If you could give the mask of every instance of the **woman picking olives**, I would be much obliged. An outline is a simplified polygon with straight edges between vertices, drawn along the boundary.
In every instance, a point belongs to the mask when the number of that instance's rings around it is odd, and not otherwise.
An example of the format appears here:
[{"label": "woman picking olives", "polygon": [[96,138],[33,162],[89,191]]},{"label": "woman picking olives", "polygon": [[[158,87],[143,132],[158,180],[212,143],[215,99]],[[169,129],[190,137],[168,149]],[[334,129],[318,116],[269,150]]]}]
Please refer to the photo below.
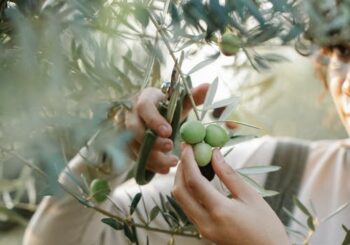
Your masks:
[{"label": "woman picking olives", "polygon": [[[135,136],[132,146],[132,153],[137,155],[146,128],[151,128],[159,135],[152,150],[147,167],[150,171],[168,175],[158,175],[147,185],[142,188],[145,206],[149,213],[159,192],[173,195],[183,210],[202,235],[202,240],[180,237],[175,237],[176,244],[198,244],[279,245],[300,242],[297,237],[292,236],[288,238],[281,221],[280,206],[276,214],[268,204],[251,186],[246,183],[234,169],[259,164],[268,165],[286,155],[287,162],[297,163],[297,169],[292,170],[297,173],[283,192],[276,186],[283,196],[283,200],[279,199],[281,205],[287,204],[292,198],[289,194],[294,193],[307,207],[311,199],[317,213],[323,218],[350,200],[350,138],[337,140],[310,142],[287,138],[275,138],[267,136],[240,144],[224,158],[218,148],[213,150],[211,165],[218,178],[211,182],[201,174],[197,164],[208,161],[195,159],[195,149],[189,144],[196,144],[203,139],[193,141],[192,135],[182,146],[180,161],[176,170],[170,168],[176,166],[178,161],[177,157],[171,153],[173,142],[169,139],[172,129],[165,119],[158,112],[157,105],[164,97],[160,90],[153,88],[146,88],[134,100],[134,108],[126,112],[124,121],[126,128],[133,131]],[[116,231],[100,223],[102,216],[91,210],[84,208],[70,196],[57,200],[52,197],[44,199],[26,231],[24,244],[129,244],[122,231]],[[318,64],[337,111],[345,128],[350,136],[350,36],[348,32],[349,22],[347,25],[330,32],[326,38],[316,38],[317,29],[310,29],[306,36],[321,47]],[[329,220],[319,225],[314,233],[309,238],[309,244],[322,245],[330,245],[341,244],[345,236],[342,226],[350,228],[350,208],[346,208]],[[139,191],[139,187],[131,181],[114,189],[112,199],[125,212],[130,209],[130,197]],[[149,237],[149,244],[166,244],[170,235],[137,229],[139,240],[144,241]],[[300,223],[305,223],[307,218],[301,210],[292,207],[294,220],[287,220],[290,229],[300,231]],[[69,163],[78,176],[88,170],[83,158],[78,156]],[[203,84],[192,91],[196,105],[203,102],[208,86]],[[161,216],[157,216],[152,224],[160,227],[167,226]],[[220,179],[233,198],[228,198],[217,184]],[[302,145],[302,150],[293,150],[291,154],[287,147],[280,148],[281,142],[283,146]],[[187,115],[190,109],[190,103],[185,101],[183,117]],[[68,184],[67,177],[62,173],[61,184]],[[102,207],[109,209],[113,208],[109,202],[103,202]],[[260,178],[260,184],[269,183],[269,178]],[[293,186],[294,190],[290,192],[288,186]],[[295,187],[294,182],[300,182]]]}]

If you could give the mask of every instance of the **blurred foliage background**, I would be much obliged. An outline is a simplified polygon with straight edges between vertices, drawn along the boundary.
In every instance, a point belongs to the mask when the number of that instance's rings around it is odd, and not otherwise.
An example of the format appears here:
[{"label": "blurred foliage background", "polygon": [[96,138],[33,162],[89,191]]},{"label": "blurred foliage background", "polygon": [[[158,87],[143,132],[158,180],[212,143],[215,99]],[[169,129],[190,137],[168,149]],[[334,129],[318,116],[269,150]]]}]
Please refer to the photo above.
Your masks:
[{"label": "blurred foliage background", "polygon": [[[55,182],[58,173],[86,142],[105,120],[116,101],[129,98],[146,86],[158,86],[161,81],[169,78],[174,57],[183,52],[185,57],[183,72],[196,84],[213,80],[218,75],[222,90],[217,94],[220,98],[234,94],[241,98],[241,103],[234,118],[260,126],[266,130],[257,134],[286,135],[313,139],[322,138],[342,137],[344,133],[332,122],[336,116],[327,112],[328,105],[319,104],[309,93],[313,92],[317,96],[322,94],[321,86],[313,81],[309,61],[296,55],[288,48],[288,57],[284,58],[280,54],[286,54],[285,50],[276,53],[266,52],[266,48],[286,45],[294,39],[298,50],[307,52],[313,49],[298,37],[305,31],[304,17],[299,14],[300,3],[296,1],[278,0],[262,1],[244,0],[207,1],[195,0],[185,1],[137,0],[98,1],[80,0],[69,1],[61,0],[22,0],[10,1],[0,0],[0,222],[0,228],[7,230],[17,223],[25,225],[30,214],[34,211],[39,200],[43,195],[57,193],[58,188]],[[224,57],[220,52],[220,36],[227,31],[237,36],[240,42],[239,51],[236,56]],[[316,114],[308,114],[308,118],[303,117],[306,103]],[[297,76],[292,80],[293,70],[289,67],[295,67]],[[49,178],[42,178],[40,171],[48,174]],[[304,92],[306,96],[298,97],[294,95]],[[123,153],[116,148],[116,156]],[[319,116],[325,111],[327,117]],[[298,109],[289,109],[292,104]],[[305,107],[295,106],[300,103]],[[310,132],[310,125],[314,131]]]}]

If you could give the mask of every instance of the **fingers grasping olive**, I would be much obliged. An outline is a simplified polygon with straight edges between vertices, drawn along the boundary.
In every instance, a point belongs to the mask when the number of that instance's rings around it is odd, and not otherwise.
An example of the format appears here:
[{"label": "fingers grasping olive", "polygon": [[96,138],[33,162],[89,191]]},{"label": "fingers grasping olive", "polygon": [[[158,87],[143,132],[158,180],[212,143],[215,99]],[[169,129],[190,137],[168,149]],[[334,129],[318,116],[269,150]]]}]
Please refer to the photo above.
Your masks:
[{"label": "fingers grasping olive", "polygon": [[212,167],[207,165],[211,165],[212,151],[212,147],[222,147],[228,142],[229,138],[227,133],[220,125],[214,124],[209,125],[205,128],[202,122],[195,120],[185,122],[181,127],[180,132],[181,138],[187,143],[193,145],[195,159],[201,171],[202,175],[206,177],[209,180],[213,179],[214,175],[215,175]]}]

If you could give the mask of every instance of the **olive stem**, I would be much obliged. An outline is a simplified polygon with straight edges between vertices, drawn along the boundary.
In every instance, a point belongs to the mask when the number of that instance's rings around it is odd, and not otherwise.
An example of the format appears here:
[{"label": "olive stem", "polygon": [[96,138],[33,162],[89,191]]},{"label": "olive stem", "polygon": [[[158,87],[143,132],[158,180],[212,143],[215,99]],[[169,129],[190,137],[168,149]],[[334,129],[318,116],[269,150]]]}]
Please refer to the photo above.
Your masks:
[{"label": "olive stem", "polygon": [[199,114],[196,108],[196,107],[192,94],[184,76],[178,64],[177,60],[171,47],[168,41],[162,28],[157,22],[152,15],[151,13],[150,15],[150,19],[160,34],[170,54],[172,58],[175,63],[175,67],[177,71],[178,71],[181,78],[182,83],[184,86],[187,94],[188,94],[191,104],[196,116],[197,120],[200,120]]},{"label": "olive stem", "polygon": [[[200,234],[198,233],[194,233],[190,234],[175,230],[176,231],[162,229],[154,227],[152,227],[147,224],[140,224],[133,221],[132,217],[128,216],[127,218],[123,218],[117,215],[111,213],[97,206],[95,206],[88,204],[90,205],[84,205],[88,208],[90,208],[106,216],[114,219],[121,223],[147,230],[152,231],[164,233],[179,236],[190,237],[200,239]],[[80,199],[62,184],[58,182],[62,189],[78,200]]]},{"label": "olive stem", "polygon": [[36,171],[42,175],[42,176],[47,177],[49,176],[39,168],[32,163],[31,161],[27,160],[23,157],[20,155],[16,153],[11,150],[7,149],[4,147],[0,145],[0,147],[1,151],[2,151],[9,154],[10,155],[18,159],[25,164],[30,168]]},{"label": "olive stem", "polygon": [[250,127],[257,129],[262,130],[262,128],[245,123],[239,121],[231,120],[218,120],[220,121],[216,121],[206,122],[202,124],[205,125],[219,123],[231,122],[245,126]]},{"label": "olive stem", "polygon": [[147,230],[152,231],[164,233],[179,236],[191,237],[195,238],[200,239],[200,235],[197,233],[189,234],[179,231],[174,231],[157,228],[142,224],[136,223],[131,219],[125,219],[116,215],[113,214],[105,210],[95,206],[91,207],[98,212],[111,218],[115,219],[120,222],[123,223]]}]

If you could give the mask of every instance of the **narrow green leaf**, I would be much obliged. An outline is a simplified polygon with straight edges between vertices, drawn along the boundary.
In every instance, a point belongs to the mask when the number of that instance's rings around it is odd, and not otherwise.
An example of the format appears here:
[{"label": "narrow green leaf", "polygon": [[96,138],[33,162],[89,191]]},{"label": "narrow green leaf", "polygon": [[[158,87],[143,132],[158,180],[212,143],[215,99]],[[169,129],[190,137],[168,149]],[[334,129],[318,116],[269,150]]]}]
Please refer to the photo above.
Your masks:
[{"label": "narrow green leaf", "polygon": [[174,229],[179,227],[179,221],[174,212],[172,211],[166,211],[168,212],[163,212],[163,216],[166,217],[169,222],[170,223],[168,223],[171,228],[175,228]]},{"label": "narrow green leaf", "polygon": [[216,52],[215,54],[208,57],[208,59],[206,59],[197,64],[191,69],[190,70],[187,74],[189,75],[199,70],[212,63],[220,56],[220,52]]},{"label": "narrow green leaf", "polygon": [[187,225],[182,227],[182,230],[185,231],[193,233],[197,233],[198,232],[196,228],[193,224],[189,224]]},{"label": "narrow green leaf", "polygon": [[158,206],[154,206],[156,207],[153,207],[150,213],[150,221],[154,220],[156,218],[160,211],[160,208]]},{"label": "narrow green leaf", "polygon": [[293,200],[294,204],[305,214],[310,217],[312,217],[312,214],[310,212],[297,197],[294,197]]},{"label": "narrow green leaf", "polygon": [[153,71],[153,67],[155,59],[156,53],[153,53],[150,57],[149,59],[145,70],[144,79],[142,83],[142,89],[146,88],[148,86],[151,76],[151,75]]},{"label": "narrow green leaf", "polygon": [[306,236],[306,235],[301,232],[297,230],[292,229],[288,227],[285,227],[285,228],[287,232],[288,233],[295,236],[299,236],[300,238],[304,240]]},{"label": "narrow green leaf", "polygon": [[[203,109],[204,110],[209,110],[213,109],[227,106],[233,104],[236,106],[237,105],[239,101],[238,97],[232,96],[232,97],[218,101],[214,103],[213,104],[212,99],[210,102],[212,103],[204,104]],[[215,94],[214,95],[215,97]]]},{"label": "narrow green leaf", "polygon": [[136,245],[139,245],[138,235],[137,234],[136,227],[135,226],[131,226],[132,234],[133,234]]},{"label": "narrow green leaf", "polygon": [[295,218],[293,214],[287,209],[284,207],[281,209],[294,221],[299,225],[305,229],[307,229],[307,228],[302,222]]},{"label": "narrow green leaf", "polygon": [[261,13],[260,12],[257,5],[254,1],[250,0],[237,0],[238,3],[244,5],[245,5],[248,10],[261,25],[263,25],[265,24],[265,20]]},{"label": "narrow green leaf", "polygon": [[165,200],[163,195],[160,193],[159,194],[159,195],[161,203],[162,210],[166,210],[165,204]]},{"label": "narrow green leaf", "polygon": [[244,174],[239,173],[247,183],[251,185],[262,197],[267,197],[274,196],[280,194],[276,191],[270,190],[266,190],[255,181],[251,178]]},{"label": "narrow green leaf", "polygon": [[130,210],[130,214],[131,216],[134,212],[138,204],[141,199],[142,195],[141,193],[137,193],[134,197],[131,203]]},{"label": "narrow green leaf", "polygon": [[310,216],[309,218],[308,216],[307,223],[308,227],[313,231],[315,231],[315,227],[314,223],[315,225],[314,218]]},{"label": "narrow green leaf", "polygon": [[135,243],[136,239],[136,238],[129,226],[126,224],[125,223],[123,227],[125,236],[133,243]]},{"label": "narrow green leaf", "polygon": [[165,17],[168,12],[171,1],[172,0],[167,0],[165,1],[164,2],[164,8],[163,9],[162,16]]},{"label": "narrow green leaf", "polygon": [[254,57],[253,57],[256,67],[260,70],[267,70],[271,68],[270,64],[269,63],[266,59],[263,58],[265,57],[258,55],[254,55]]},{"label": "narrow green leaf", "polygon": [[217,120],[222,121],[227,120],[231,115],[234,110],[236,109],[238,102],[238,100],[236,98],[232,97],[231,100],[232,98],[232,103],[227,106],[220,116],[221,117]]},{"label": "narrow green leaf", "polygon": [[344,239],[342,243],[342,245],[350,245],[350,233],[348,232],[347,232]]},{"label": "narrow green leaf", "polygon": [[238,172],[242,174],[249,175],[255,175],[264,174],[266,173],[278,171],[280,168],[280,166],[276,166],[271,165],[267,166],[258,166],[248,167],[237,169]]},{"label": "narrow green leaf", "polygon": [[290,59],[289,59],[285,56],[277,54],[271,53],[266,53],[268,54],[263,54],[264,59],[270,62],[279,62],[290,61]]},{"label": "narrow green leaf", "polygon": [[181,208],[177,202],[171,197],[167,195],[168,196],[166,196],[169,202],[176,213],[177,215],[184,224],[188,223],[188,219],[186,215]]},{"label": "narrow green leaf", "polygon": [[205,100],[203,106],[203,110],[201,115],[201,119],[202,121],[206,113],[208,107],[212,104],[215,97],[218,85],[218,78],[215,78],[213,82],[211,84],[206,95]]},{"label": "narrow green leaf", "polygon": [[101,221],[106,224],[113,228],[113,229],[118,230],[122,230],[124,226],[123,223],[121,223],[112,218],[103,218]]},{"label": "narrow green leaf", "polygon": [[231,151],[235,148],[232,146],[222,155],[225,157],[230,153],[231,153]]},{"label": "narrow green leaf", "polygon": [[147,27],[148,23],[149,23],[150,13],[149,13],[147,8],[144,6],[140,4],[139,4],[135,6],[135,11],[134,15],[137,20],[141,23],[144,28]]},{"label": "narrow green leaf", "polygon": [[282,37],[282,40],[284,44],[285,44],[296,38],[298,36],[303,33],[304,29],[305,28],[301,25],[294,25],[285,36]]}]

